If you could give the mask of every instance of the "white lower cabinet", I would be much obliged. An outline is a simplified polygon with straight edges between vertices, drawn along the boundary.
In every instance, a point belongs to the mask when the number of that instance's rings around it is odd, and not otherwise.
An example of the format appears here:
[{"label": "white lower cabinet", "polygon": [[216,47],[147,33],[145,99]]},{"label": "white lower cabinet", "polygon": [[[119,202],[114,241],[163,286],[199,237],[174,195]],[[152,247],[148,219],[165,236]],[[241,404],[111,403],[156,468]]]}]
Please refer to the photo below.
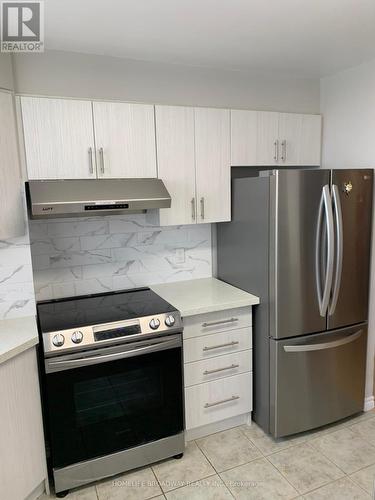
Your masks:
[{"label": "white lower cabinet", "polygon": [[243,414],[248,413],[252,410],[252,373],[246,373],[190,387],[185,389],[186,419],[186,428],[187,430]]},{"label": "white lower cabinet", "polygon": [[190,316],[184,319],[184,369],[185,407],[187,440],[193,439],[246,422],[252,410],[252,318],[250,306],[232,309],[217,311],[205,314]]}]

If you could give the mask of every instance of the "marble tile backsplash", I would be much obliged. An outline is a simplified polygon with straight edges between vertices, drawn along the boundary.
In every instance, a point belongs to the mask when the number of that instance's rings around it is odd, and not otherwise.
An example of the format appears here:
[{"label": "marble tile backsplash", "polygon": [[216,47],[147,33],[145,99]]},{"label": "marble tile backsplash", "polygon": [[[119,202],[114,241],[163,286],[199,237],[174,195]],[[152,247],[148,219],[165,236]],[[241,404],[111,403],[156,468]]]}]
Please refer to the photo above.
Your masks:
[{"label": "marble tile backsplash", "polygon": [[0,240],[0,319],[8,319],[27,316],[35,314],[35,302],[29,238],[27,234],[21,237],[4,240]]},{"label": "marble tile backsplash", "polygon": [[29,221],[30,237],[36,299],[40,300],[144,286],[159,283],[206,277],[212,276],[211,224],[198,225],[159,227],[156,214],[123,215],[92,218],[80,218],[43,221]]}]

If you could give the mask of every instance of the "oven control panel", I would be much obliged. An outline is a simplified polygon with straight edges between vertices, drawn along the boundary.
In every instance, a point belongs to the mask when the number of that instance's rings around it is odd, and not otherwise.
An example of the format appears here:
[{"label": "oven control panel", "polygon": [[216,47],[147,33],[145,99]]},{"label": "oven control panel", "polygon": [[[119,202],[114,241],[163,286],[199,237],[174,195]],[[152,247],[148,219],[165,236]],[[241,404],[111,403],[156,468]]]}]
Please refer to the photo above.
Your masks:
[{"label": "oven control panel", "polygon": [[43,339],[44,351],[46,354],[51,353],[56,353],[60,351],[70,351],[74,349],[80,349],[89,347],[90,345],[94,346],[117,343],[122,341],[126,341],[132,338],[141,338],[146,334],[159,335],[168,333],[181,332],[183,328],[180,312],[176,311],[172,313],[163,314],[135,319],[69,329],[57,332],[43,333]]}]

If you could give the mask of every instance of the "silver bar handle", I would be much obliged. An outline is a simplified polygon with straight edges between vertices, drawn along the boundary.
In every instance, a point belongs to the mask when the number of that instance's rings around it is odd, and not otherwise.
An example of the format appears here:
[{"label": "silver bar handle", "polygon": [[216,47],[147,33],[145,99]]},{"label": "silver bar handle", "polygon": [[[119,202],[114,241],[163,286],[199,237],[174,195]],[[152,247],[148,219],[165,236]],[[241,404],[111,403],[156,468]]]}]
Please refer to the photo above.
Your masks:
[{"label": "silver bar handle", "polygon": [[230,342],[213,346],[207,346],[203,347],[203,351],[208,351],[221,348],[227,347],[231,347],[239,344],[239,341],[232,341]]},{"label": "silver bar handle", "polygon": [[205,208],[204,204],[205,202],[204,197],[201,197],[200,201],[201,211],[201,219],[204,220],[205,216]]},{"label": "silver bar handle", "polygon": [[91,147],[88,148],[89,166],[89,171],[92,175],[94,173],[93,160],[93,148]]},{"label": "silver bar handle", "polygon": [[280,141],[276,140],[274,142],[274,157],[273,157],[276,163],[277,161],[278,163],[279,147],[279,142]]},{"label": "silver bar handle", "polygon": [[232,396],[229,398],[218,401],[211,403],[205,403],[204,408],[208,408],[223,404],[229,402],[234,401],[240,399],[240,396],[236,395],[237,396]]},{"label": "silver bar handle", "polygon": [[203,375],[208,375],[223,371],[224,371],[237,368],[241,365],[237,364],[231,364],[230,366],[209,370],[205,370],[203,373]]},{"label": "silver bar handle", "polygon": [[[316,236],[315,265],[316,283],[320,315],[323,317],[326,315],[329,302],[332,284],[334,259],[334,231],[333,220],[332,203],[328,185],[325,185],[322,189],[322,194],[319,207],[318,216]],[[323,213],[323,207],[326,219],[327,243],[327,263],[324,289],[322,295],[322,289],[320,271],[320,250],[321,242],[320,237]]]},{"label": "silver bar handle", "polygon": [[341,283],[342,270],[343,256],[343,224],[341,204],[338,186],[336,185],[332,185],[333,202],[334,206],[336,226],[336,236],[337,254],[336,259],[335,278],[333,287],[333,291],[329,311],[329,315],[333,315],[336,309],[337,302]]},{"label": "silver bar handle", "polygon": [[284,163],[286,160],[286,155],[287,141],[285,140],[284,139],[281,143],[282,149],[281,155],[281,159]]},{"label": "silver bar handle", "polygon": [[192,217],[192,221],[193,219],[195,222],[196,216],[195,199],[195,198],[194,196],[191,200]]},{"label": "silver bar handle", "polygon": [[104,152],[103,147],[100,147],[99,149],[100,167],[101,172],[103,175],[105,171],[104,156]]},{"label": "silver bar handle", "polygon": [[208,327],[225,324],[230,323],[232,323],[238,321],[238,318],[233,317],[229,319],[228,319],[211,322],[206,322],[202,323],[202,327]]},{"label": "silver bar handle", "polygon": [[362,329],[352,335],[338,340],[324,343],[316,344],[302,345],[298,345],[284,346],[284,352],[304,352],[311,351],[324,350],[337,347],[353,342],[359,338],[362,334]]}]

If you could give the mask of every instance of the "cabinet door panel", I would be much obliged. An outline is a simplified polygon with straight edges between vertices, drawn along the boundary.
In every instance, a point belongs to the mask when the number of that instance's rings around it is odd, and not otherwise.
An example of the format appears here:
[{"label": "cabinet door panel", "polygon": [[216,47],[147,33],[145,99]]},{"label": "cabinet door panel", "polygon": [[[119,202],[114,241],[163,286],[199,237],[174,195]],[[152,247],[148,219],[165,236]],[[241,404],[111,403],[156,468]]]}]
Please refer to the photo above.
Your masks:
[{"label": "cabinet door panel", "polygon": [[231,166],[247,166],[256,165],[257,161],[257,111],[235,110],[231,110]]},{"label": "cabinet door panel", "polygon": [[321,133],[322,121],[320,115],[302,115],[302,129],[300,141],[301,141],[299,165],[307,166],[320,166],[321,162]]},{"label": "cabinet door panel", "polygon": [[194,125],[194,109],[180,106],[155,106],[158,167],[158,177],[163,180],[171,196],[172,201],[171,208],[160,210],[160,225],[167,225],[191,224],[196,222],[195,177]]},{"label": "cabinet door panel", "polygon": [[277,164],[277,158],[278,154],[277,149],[277,145],[275,148],[275,143],[278,139],[278,126],[279,114],[275,112],[257,112],[257,119],[257,160],[256,164],[260,166],[272,166]]},{"label": "cabinet door panel", "polygon": [[301,146],[302,126],[303,115],[288,113],[279,113],[279,143],[280,147],[279,160],[279,165],[300,165]]},{"label": "cabinet door panel", "polygon": [[103,102],[93,102],[95,136],[97,151],[98,176],[108,178],[157,177],[156,162],[154,110],[153,105]]},{"label": "cabinet door panel", "polygon": [[198,222],[203,223],[230,221],[230,111],[223,109],[195,108],[195,139],[196,161],[196,178],[197,194]]},{"label": "cabinet door panel", "polygon": [[94,151],[94,144],[92,114],[92,104],[88,101],[26,97],[21,97],[21,103],[28,179],[59,179],[92,178],[96,177],[95,158],[90,156],[89,147]]}]

